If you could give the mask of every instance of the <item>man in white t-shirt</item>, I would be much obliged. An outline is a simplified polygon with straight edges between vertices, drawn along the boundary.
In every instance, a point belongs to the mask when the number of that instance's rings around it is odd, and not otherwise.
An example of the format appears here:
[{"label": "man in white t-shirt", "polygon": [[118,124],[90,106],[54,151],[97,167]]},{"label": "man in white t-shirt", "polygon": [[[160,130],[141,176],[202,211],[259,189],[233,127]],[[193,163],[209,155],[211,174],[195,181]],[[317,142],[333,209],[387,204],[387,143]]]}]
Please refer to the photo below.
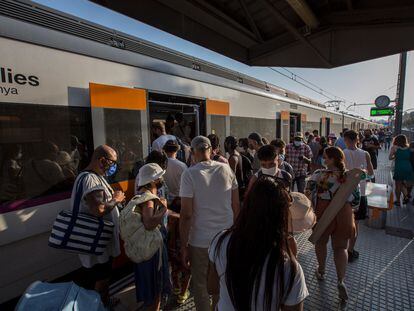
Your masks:
[{"label": "man in white t-shirt", "polygon": [[181,178],[182,173],[187,169],[187,166],[182,162],[176,158],[178,152],[180,148],[179,144],[174,140],[169,140],[164,145],[163,149],[167,156],[168,160],[167,169],[166,167],[166,172],[163,177],[167,186],[169,191],[169,195],[168,202],[170,207],[172,202],[179,197]]},{"label": "man in white t-shirt", "polygon": [[[185,170],[181,177],[181,187],[180,191],[181,203],[180,235],[181,239],[181,256],[184,265],[191,268],[195,304],[198,311],[211,311],[209,296],[207,290],[207,273],[209,261],[208,250],[210,244],[215,235],[225,229],[231,227],[239,211],[239,198],[237,180],[230,166],[210,159],[211,151],[211,144],[208,138],[203,136],[196,136],[191,143],[195,165]],[[213,297],[213,310],[215,304],[218,297]]]},{"label": "man in white t-shirt", "polygon": [[[374,177],[374,171],[370,155],[368,152],[357,147],[358,139],[358,132],[351,130],[346,130],[343,135],[346,147],[343,151],[345,156],[346,169],[350,170],[356,168],[362,169],[366,171],[368,175]],[[360,203],[358,209],[354,212],[356,228],[356,232],[353,238],[350,240],[348,248],[348,261],[351,262],[359,257],[359,252],[354,249],[358,234],[358,221],[367,218],[367,208],[366,185],[366,181],[364,180],[359,183],[361,196]]]},{"label": "man in white t-shirt", "polygon": [[165,126],[163,122],[153,122],[152,126],[152,130],[153,134],[157,137],[152,143],[152,150],[162,151],[165,143],[169,140],[176,140],[176,137],[172,135],[166,134]]}]

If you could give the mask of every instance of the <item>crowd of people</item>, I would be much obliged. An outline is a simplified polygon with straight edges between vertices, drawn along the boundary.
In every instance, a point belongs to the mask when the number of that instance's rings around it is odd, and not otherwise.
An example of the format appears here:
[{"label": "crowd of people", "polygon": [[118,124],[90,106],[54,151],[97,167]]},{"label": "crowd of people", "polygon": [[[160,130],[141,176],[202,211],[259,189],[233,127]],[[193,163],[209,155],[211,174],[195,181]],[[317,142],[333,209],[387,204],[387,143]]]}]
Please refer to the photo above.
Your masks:
[{"label": "crowd of people", "polygon": [[[347,264],[358,258],[360,254],[354,249],[358,232],[358,221],[367,218],[367,200],[365,190],[367,182],[375,182],[374,172],[380,147],[389,150],[392,134],[388,129],[355,131],[344,128],[338,140],[333,134],[322,138],[317,131],[295,134],[290,143],[277,138],[269,142],[256,131],[244,138],[226,137],[222,147],[218,135],[196,136],[190,140],[184,122],[179,128],[169,125],[168,135],[164,122],[155,122],[151,128],[155,138],[152,144],[152,150],[139,170],[135,182],[135,195],[149,194],[150,199],[138,205],[135,210],[141,215],[143,226],[149,231],[158,230],[162,237],[162,245],[150,259],[134,264],[137,303],[149,310],[159,310],[165,298],[173,294],[180,305],[189,298],[191,289],[197,311],[206,311],[217,306],[218,310],[302,310],[305,298],[309,295],[302,269],[299,263],[294,233],[289,225],[293,191],[304,193],[312,203],[317,219],[321,218],[338,190],[346,180],[348,171],[355,168],[365,170],[365,177],[353,191],[315,245],[318,266],[314,268],[318,281],[324,281],[327,255],[327,242],[331,239],[338,282],[338,297],[345,301],[349,298],[345,278]],[[124,192],[112,190],[104,178],[117,164],[118,154],[113,148],[105,145],[97,148],[87,169],[88,175],[83,180],[82,210],[112,221],[115,225],[114,237],[103,255],[79,255],[86,274],[106,304],[117,303],[109,299],[109,280],[112,259],[120,254],[118,217],[125,199]],[[390,152],[390,159],[395,159],[395,178],[397,186],[397,199],[402,192],[405,203],[414,184],[412,152],[405,136],[399,135],[394,140]],[[71,197],[75,197],[77,186]]]}]

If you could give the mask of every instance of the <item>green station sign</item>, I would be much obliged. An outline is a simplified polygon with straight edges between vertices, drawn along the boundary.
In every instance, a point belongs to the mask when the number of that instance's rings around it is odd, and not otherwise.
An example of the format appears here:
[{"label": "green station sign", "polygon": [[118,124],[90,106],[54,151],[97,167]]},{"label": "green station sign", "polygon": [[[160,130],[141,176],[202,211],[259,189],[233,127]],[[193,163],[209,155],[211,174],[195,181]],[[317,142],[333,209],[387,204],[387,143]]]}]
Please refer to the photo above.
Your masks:
[{"label": "green station sign", "polygon": [[370,112],[370,116],[372,117],[379,116],[393,116],[394,114],[394,109],[392,108],[371,108]]}]

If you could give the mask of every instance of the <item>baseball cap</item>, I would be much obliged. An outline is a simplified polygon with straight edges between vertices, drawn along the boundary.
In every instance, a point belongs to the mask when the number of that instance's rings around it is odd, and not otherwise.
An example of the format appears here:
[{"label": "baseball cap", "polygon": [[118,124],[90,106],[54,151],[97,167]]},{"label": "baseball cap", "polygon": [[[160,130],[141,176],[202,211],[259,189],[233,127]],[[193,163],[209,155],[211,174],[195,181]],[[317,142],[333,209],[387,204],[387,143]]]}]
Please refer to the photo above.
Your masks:
[{"label": "baseball cap", "polygon": [[263,143],[262,142],[262,137],[259,133],[255,132],[251,133],[248,137],[248,139],[250,139],[255,141],[259,144]]},{"label": "baseball cap", "polygon": [[164,175],[166,171],[162,169],[158,164],[154,163],[149,163],[144,165],[143,165],[140,169],[138,173],[138,187],[140,187],[150,183],[158,179]]},{"label": "baseball cap", "polygon": [[206,137],[201,135],[194,137],[191,142],[191,146],[193,149],[200,150],[204,150],[210,148],[211,148],[211,144],[210,140]]}]

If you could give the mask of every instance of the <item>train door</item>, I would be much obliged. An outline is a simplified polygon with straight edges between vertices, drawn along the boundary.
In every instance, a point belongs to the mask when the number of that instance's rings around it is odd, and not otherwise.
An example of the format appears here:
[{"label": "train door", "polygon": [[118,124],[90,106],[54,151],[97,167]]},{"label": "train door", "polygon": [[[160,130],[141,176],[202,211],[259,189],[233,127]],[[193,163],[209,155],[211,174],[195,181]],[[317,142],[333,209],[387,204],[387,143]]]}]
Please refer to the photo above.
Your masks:
[{"label": "train door", "polygon": [[331,118],[325,118],[325,127],[326,131],[325,132],[325,136],[329,136],[329,135],[331,131]]},{"label": "train door", "polygon": [[294,113],[290,113],[289,121],[290,129],[290,140],[293,140],[293,138],[297,132],[301,132],[301,115],[299,114]]},{"label": "train door", "polygon": [[[149,92],[148,95],[148,120],[150,125],[154,122],[163,122],[165,125],[167,134],[173,135],[179,138],[184,142],[190,144],[193,137],[201,134],[205,134],[205,100],[177,95]],[[149,131],[149,151],[152,141],[157,137],[154,137],[152,131]]]}]

